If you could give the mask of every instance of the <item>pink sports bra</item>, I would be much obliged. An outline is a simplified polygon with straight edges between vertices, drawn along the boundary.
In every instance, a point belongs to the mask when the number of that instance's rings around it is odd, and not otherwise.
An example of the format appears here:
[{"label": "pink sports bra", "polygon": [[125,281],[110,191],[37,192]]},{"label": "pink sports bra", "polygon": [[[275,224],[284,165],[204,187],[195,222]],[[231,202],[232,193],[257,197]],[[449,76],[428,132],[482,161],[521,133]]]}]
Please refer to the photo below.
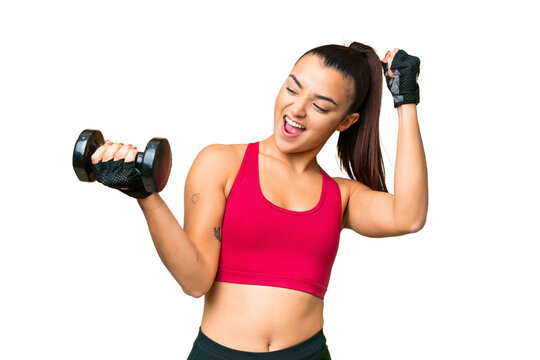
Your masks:
[{"label": "pink sports bra", "polygon": [[293,289],[309,293],[323,299],[328,286],[332,268],[338,250],[341,228],[341,197],[338,184],[321,168],[322,182],[322,190],[318,204],[312,209],[305,211],[293,211],[279,207],[265,198],[260,187],[258,162],[259,142],[248,144],[239,170],[226,203],[222,227],[222,237],[220,258],[215,281],[273,286]]}]

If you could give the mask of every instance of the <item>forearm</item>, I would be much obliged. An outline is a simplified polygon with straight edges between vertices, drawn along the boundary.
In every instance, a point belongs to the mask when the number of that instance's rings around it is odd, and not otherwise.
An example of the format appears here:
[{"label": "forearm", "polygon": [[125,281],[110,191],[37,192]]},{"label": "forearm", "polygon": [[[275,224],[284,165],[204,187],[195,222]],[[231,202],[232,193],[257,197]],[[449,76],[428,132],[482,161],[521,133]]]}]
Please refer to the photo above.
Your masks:
[{"label": "forearm", "polygon": [[163,263],[175,279],[180,285],[185,293],[198,298],[199,289],[204,282],[205,274],[203,263],[197,250],[164,201],[157,192],[146,198],[137,200],[146,219],[150,233],[156,249]]},{"label": "forearm", "polygon": [[424,226],[427,217],[428,199],[428,185],[426,160],[417,117],[417,109],[416,104],[404,104],[397,107],[399,121],[397,150],[394,183],[394,211],[396,218],[404,227],[418,231]]}]

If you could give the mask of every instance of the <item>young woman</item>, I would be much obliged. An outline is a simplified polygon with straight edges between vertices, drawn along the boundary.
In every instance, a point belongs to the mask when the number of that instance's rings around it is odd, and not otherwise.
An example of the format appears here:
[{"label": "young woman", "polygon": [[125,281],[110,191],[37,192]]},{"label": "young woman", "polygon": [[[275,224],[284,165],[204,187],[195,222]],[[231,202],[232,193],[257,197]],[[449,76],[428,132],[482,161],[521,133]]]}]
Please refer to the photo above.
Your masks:
[{"label": "young woman", "polygon": [[[328,45],[315,48],[300,56],[279,92],[275,104],[273,134],[263,140],[244,144],[210,144],[199,152],[188,173],[184,191],[185,211],[184,224],[182,228],[159,194],[134,193],[147,221],[152,239],[164,264],[186,293],[197,298],[206,295],[201,325],[188,359],[331,359],[323,329],[323,303],[342,228],[349,228],[362,235],[372,237],[396,236],[419,231],[426,221],[428,202],[427,170],[416,110],[419,99],[418,79],[420,60],[402,50],[388,51],[382,62],[370,46],[355,42],[348,46]],[[379,125],[383,72],[392,95],[399,122],[394,195],[388,193],[379,141]],[[339,131],[337,150],[342,165],[351,179],[330,176],[318,165],[316,157],[334,131]],[[93,164],[124,160],[126,164],[134,161],[137,150],[134,146],[108,141],[91,156]],[[133,182],[122,191],[134,189]]]}]

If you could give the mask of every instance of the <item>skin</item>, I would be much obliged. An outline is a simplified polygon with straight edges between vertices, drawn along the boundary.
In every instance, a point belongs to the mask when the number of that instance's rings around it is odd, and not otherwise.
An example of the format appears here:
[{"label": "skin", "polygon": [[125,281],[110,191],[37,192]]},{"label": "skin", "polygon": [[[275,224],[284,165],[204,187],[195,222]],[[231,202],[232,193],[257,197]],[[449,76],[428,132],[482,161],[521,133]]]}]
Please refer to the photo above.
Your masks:
[{"label": "skin", "polygon": [[124,145],[124,143],[114,143],[107,139],[104,144],[97,149],[91,156],[91,160],[93,164],[97,164],[100,161],[106,162],[112,159],[115,161],[122,159],[126,162],[135,161],[137,153],[138,152],[137,147],[130,144]]},{"label": "skin", "polygon": [[[214,144],[203,149],[194,162],[186,180],[184,233],[171,245],[164,242],[155,245],[165,264],[186,292],[196,297],[206,295],[201,329],[211,339],[225,346],[242,351],[260,352],[275,351],[295,345],[310,337],[323,327],[323,300],[305,292],[279,287],[240,284],[215,281],[221,243],[221,221],[226,200],[229,195],[248,144]],[[259,143],[259,179],[263,196],[278,206],[295,211],[303,211],[313,208],[320,198],[322,180],[316,156],[334,132],[346,130],[360,118],[357,113],[347,114],[354,95],[353,81],[333,69],[325,68],[318,56],[308,55],[298,61],[291,72],[301,84],[302,88],[288,75],[276,98],[274,112],[274,133]],[[395,195],[373,191],[360,182],[340,177],[333,177],[340,189],[342,205],[342,227],[370,237],[396,236],[417,231],[424,225],[427,209],[427,173],[416,113],[416,104],[405,104],[397,108],[399,121],[398,142],[395,170]],[[93,154],[92,161],[124,158],[128,161],[135,161],[136,147],[108,141]],[[148,220],[151,216],[162,219],[172,215],[158,194],[153,194],[147,198],[137,199]],[[290,139],[281,133],[282,120],[285,115],[307,128],[300,136]],[[163,220],[150,233],[180,228],[177,223],[169,229]],[[388,52],[383,60],[390,64],[398,48]],[[333,99],[336,104],[317,98],[316,93]],[[192,271],[175,264],[188,264]],[[176,252],[165,248],[181,249]]]},{"label": "skin", "polygon": [[381,61],[388,63],[388,69],[389,76],[393,78],[395,76],[392,70],[390,70],[390,69],[392,62],[393,59],[395,55],[398,51],[399,49],[397,48],[395,48],[391,51],[387,51],[384,58]]}]

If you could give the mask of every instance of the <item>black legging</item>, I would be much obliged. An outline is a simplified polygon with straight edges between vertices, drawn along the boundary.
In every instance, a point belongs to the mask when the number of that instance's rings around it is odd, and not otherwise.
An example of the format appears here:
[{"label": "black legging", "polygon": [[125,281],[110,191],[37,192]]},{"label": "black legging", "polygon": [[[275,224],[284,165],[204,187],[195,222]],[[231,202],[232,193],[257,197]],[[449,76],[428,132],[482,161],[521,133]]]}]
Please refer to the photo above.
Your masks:
[{"label": "black legging", "polygon": [[269,360],[331,360],[329,350],[326,344],[326,338],[322,329],[316,334],[302,342],[287,348],[268,352],[249,352],[233,349],[222,345],[214,341],[205,335],[199,326],[199,331],[187,360]]}]

